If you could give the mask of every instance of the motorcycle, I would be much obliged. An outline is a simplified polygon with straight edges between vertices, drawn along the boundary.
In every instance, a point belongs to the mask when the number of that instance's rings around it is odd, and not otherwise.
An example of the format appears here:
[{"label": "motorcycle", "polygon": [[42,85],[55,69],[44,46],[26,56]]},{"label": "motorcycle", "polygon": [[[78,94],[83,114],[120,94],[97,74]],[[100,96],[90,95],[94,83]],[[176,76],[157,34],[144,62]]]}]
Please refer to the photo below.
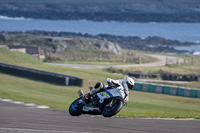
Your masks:
[{"label": "motorcycle", "polygon": [[[78,92],[79,98],[77,99],[70,105],[69,110],[70,115],[74,116],[78,116],[82,114],[89,114],[98,115],[102,115],[105,117],[111,117],[118,113],[122,108],[128,101],[129,95],[129,91],[124,89],[122,86],[120,86],[116,88],[108,88],[105,90],[103,90],[94,94],[90,99],[86,101],[85,98],[85,96],[82,90],[79,90]],[[90,87],[90,91],[92,88],[93,87]]]}]

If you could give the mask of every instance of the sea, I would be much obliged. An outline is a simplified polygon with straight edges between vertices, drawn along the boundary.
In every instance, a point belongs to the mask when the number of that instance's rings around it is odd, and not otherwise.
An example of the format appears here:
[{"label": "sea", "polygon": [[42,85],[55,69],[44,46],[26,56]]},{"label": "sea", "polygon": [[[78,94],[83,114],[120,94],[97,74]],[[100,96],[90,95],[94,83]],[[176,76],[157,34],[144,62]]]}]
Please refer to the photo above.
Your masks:
[{"label": "sea", "polygon": [[195,44],[196,45],[188,46],[182,46],[174,47],[175,49],[182,50],[188,50],[188,51],[197,53],[200,52],[200,23],[183,23],[167,22],[163,23],[159,22],[159,23],[155,22],[143,23],[130,22],[126,22],[108,21],[98,22],[86,20],[56,20],[38,19],[18,17],[13,18],[11,17],[4,16],[0,16],[0,31],[21,31],[23,32],[31,30],[42,30],[46,31],[67,32],[72,32],[85,34],[86,33],[93,35],[104,34],[116,35],[129,36],[137,36],[143,38],[145,38],[151,36],[157,36],[172,40],[177,40],[183,42],[191,42]]}]

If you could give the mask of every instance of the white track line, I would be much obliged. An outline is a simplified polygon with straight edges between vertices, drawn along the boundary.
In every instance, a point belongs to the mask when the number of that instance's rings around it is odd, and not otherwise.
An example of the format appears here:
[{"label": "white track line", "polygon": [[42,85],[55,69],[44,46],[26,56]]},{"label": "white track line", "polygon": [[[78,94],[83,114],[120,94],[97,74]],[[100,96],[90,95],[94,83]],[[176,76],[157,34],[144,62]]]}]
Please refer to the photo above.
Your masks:
[{"label": "white track line", "polygon": [[[64,131],[52,130],[42,130],[32,129],[28,129],[14,128],[0,128],[0,131],[4,130],[6,133],[6,131],[10,133],[14,133],[19,132],[28,133],[26,132],[31,133],[29,132],[38,133],[36,132],[41,133],[81,133],[79,132],[68,131]],[[85,132],[80,132],[82,133],[87,133]]]},{"label": "white track line", "polygon": [[174,120],[187,121],[192,121],[197,119],[191,118],[137,118],[140,119],[153,120]]},{"label": "white track line", "polygon": [[[116,119],[120,118],[131,119],[136,119],[151,120],[169,120],[167,121],[171,120],[175,120],[178,121],[176,120],[181,121],[200,121],[200,119],[188,118],[146,118],[132,117],[125,117],[115,116],[110,118],[112,118],[112,119],[116,118]],[[92,115],[89,117],[104,117],[100,115],[94,115],[96,116]]]},{"label": "white track line", "polygon": [[47,109],[51,107],[44,105],[39,105],[32,103],[26,103],[18,101],[14,101],[9,99],[4,99],[0,98],[0,101],[7,102],[15,104],[18,104],[26,106],[30,108],[34,108]]}]

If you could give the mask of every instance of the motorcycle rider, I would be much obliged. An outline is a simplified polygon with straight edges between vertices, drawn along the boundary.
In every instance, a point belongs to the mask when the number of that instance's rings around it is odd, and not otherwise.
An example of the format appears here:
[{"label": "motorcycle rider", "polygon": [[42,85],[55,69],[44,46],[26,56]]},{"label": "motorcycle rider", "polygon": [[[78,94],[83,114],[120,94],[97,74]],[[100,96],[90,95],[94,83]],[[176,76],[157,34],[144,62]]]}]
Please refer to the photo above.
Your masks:
[{"label": "motorcycle rider", "polygon": [[135,83],[135,82],[132,78],[128,77],[126,77],[122,80],[124,81],[109,79],[111,78],[107,78],[106,81],[108,85],[106,86],[102,83],[101,82],[97,82],[95,86],[92,88],[90,92],[85,95],[85,99],[88,100],[89,100],[90,97],[96,93],[101,90],[105,90],[113,88],[116,88],[120,86],[120,85],[125,89],[123,90],[127,90],[128,92],[128,90],[133,88]]}]

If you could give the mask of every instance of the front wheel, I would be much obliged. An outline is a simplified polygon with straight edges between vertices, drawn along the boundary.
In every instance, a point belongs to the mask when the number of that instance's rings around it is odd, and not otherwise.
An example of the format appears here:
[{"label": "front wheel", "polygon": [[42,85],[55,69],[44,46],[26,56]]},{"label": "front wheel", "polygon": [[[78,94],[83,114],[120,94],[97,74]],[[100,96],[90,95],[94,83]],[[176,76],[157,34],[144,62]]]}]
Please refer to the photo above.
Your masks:
[{"label": "front wheel", "polygon": [[83,106],[82,104],[78,104],[78,101],[81,99],[79,98],[77,99],[70,105],[69,110],[70,115],[74,116],[78,116],[82,114],[82,110]]},{"label": "front wheel", "polygon": [[121,100],[117,100],[111,107],[109,106],[105,106],[104,110],[103,108],[102,115],[105,117],[111,117],[118,113],[122,108],[123,106],[123,102]]}]

